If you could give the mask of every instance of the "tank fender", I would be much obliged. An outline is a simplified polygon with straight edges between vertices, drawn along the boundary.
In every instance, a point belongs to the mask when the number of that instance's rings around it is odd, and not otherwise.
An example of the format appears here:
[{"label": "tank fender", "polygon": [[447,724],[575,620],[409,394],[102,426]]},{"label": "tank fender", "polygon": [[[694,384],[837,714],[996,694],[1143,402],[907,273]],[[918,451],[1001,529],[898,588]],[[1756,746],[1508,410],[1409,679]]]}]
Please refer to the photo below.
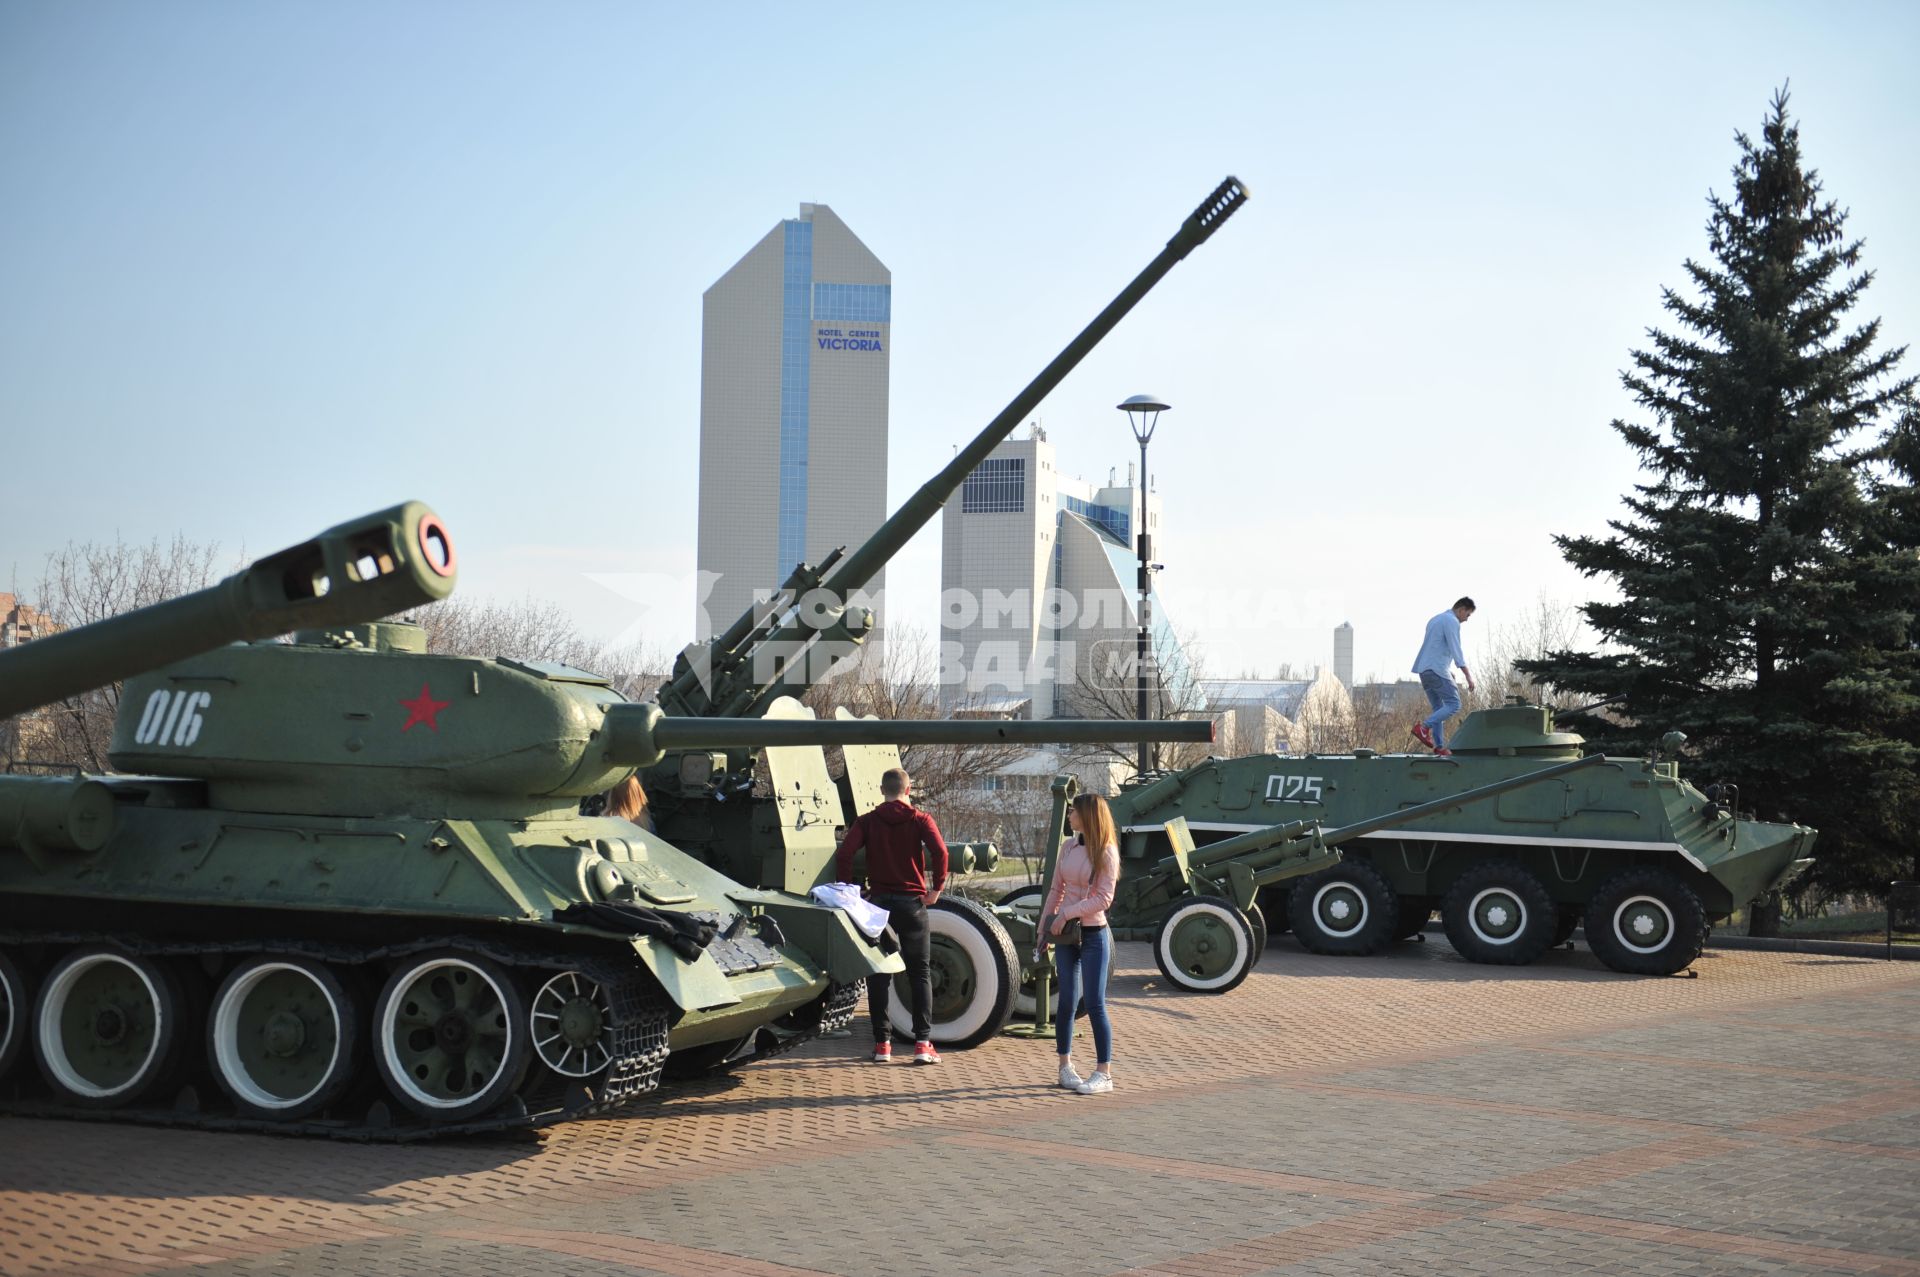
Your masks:
[{"label": "tank fender", "polygon": [[633,937],[631,943],[634,953],[659,982],[670,1001],[683,1012],[708,1010],[737,1004],[740,1000],[731,990],[727,977],[712,955],[703,951],[697,961],[689,963],[664,944],[649,937]]},{"label": "tank fender", "polygon": [[[859,932],[847,914],[805,900],[780,898],[769,893],[756,893],[751,900],[773,918],[790,944],[801,950],[825,971],[836,984],[849,984],[875,974],[896,974],[904,971],[904,962],[898,952],[885,952]],[[737,903],[745,903],[745,897],[735,897]]]}]

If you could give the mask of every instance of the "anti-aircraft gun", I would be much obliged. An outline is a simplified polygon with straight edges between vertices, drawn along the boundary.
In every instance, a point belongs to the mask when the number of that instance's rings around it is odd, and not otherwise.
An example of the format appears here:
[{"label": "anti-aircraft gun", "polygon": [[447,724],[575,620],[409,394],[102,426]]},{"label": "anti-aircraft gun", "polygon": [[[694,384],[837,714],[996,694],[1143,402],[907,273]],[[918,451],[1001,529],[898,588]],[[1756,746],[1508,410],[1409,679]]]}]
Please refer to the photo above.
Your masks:
[{"label": "anti-aircraft gun", "polygon": [[[994,418],[864,543],[831,551],[820,563],[798,563],[779,589],[710,640],[684,649],[656,700],[670,714],[720,718],[751,717],[768,711],[819,682],[859,652],[875,624],[861,593],[890,559],[933,518],[969,475],[1172,268],[1213,234],[1247,199],[1245,186],[1228,177],[1182,224],[1160,253]],[[845,774],[832,779],[820,750],[768,750],[766,782],[756,799],[751,755],[678,753],[643,774],[651,812],[661,834],[742,881],[803,891],[832,875],[832,852],[849,817],[877,802],[880,776],[916,738],[907,734],[844,753]],[[1020,975],[1020,957],[991,912],[950,895],[939,903],[934,916],[935,1039],[947,1047],[972,1045],[996,1033],[1007,1019]],[[1045,721],[996,724],[1007,736],[1044,744],[1170,740],[1145,724],[1119,722],[1082,725]]]},{"label": "anti-aircraft gun", "polygon": [[[452,545],[432,513],[411,504],[342,527],[204,593],[47,639],[0,659],[5,705],[26,708],[111,670],[126,680],[109,755],[124,775],[0,776],[0,1101],[19,1112],[107,1111],[127,1119],[388,1139],[527,1125],[613,1110],[654,1087],[672,1051],[693,1068],[772,1054],[849,1020],[866,976],[900,970],[899,955],[859,933],[844,913],[782,889],[744,886],[624,820],[579,815],[579,798],[675,752],[852,745],[877,739],[969,740],[1036,725],[688,719],[625,701],[597,676],[555,664],[428,654],[418,626],[350,621],[446,595],[453,583]],[[292,622],[293,641],[208,645],[277,632]]]}]

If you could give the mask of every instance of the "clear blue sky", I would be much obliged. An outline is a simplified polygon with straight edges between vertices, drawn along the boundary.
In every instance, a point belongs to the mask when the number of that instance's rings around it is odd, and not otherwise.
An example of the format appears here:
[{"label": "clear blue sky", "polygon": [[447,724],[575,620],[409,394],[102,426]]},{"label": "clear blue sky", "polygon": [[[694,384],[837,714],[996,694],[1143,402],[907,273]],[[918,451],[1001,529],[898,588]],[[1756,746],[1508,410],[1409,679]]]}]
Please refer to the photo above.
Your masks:
[{"label": "clear blue sky", "polygon": [[[1173,403],[1151,457],[1166,507],[1163,590],[1179,624],[1201,624],[1215,671],[1329,660],[1331,626],[1352,619],[1361,673],[1403,670],[1427,616],[1469,591],[1485,622],[1591,589],[1561,564],[1549,535],[1601,529],[1635,472],[1607,420],[1631,410],[1616,377],[1690,255],[1704,255],[1707,189],[1727,190],[1736,128],[1756,132],[1772,90],[1790,80],[1807,156],[1852,215],[1879,280],[1865,300],[1894,345],[1920,339],[1920,6],[1905,4],[1469,5],[977,5],[912,11],[870,6],[410,3],[0,2],[0,574],[30,587],[47,552],[70,538],[187,536],[263,553],[352,514],[417,495],[449,518],[469,594],[559,599],[600,635],[631,627],[664,646],[691,637],[701,292],[801,200],[829,203],[894,271],[891,502],[897,504],[999,408],[1151,255],[1220,176],[1239,174],[1256,197],[1059,389],[1040,412],[1069,472],[1104,476],[1133,446],[1114,403],[1145,390]],[[938,522],[891,570],[893,620],[935,626]],[[644,610],[594,579],[608,573],[662,583],[658,607]],[[1259,610],[1219,601],[1262,590]]]}]

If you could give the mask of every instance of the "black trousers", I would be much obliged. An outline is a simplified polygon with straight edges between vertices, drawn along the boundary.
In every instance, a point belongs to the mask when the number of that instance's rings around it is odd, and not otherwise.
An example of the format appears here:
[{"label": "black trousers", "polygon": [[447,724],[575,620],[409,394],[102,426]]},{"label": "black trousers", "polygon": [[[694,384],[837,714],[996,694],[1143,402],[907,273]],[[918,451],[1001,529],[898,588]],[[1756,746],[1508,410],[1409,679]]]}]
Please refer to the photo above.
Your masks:
[{"label": "black trousers", "polygon": [[[870,898],[873,903],[888,910],[891,925],[899,939],[911,995],[911,1014],[913,1034],[916,1041],[928,1041],[931,1033],[930,925],[926,906],[919,897],[876,892]],[[868,976],[869,1004],[875,1043],[890,1041],[889,1006],[893,977],[889,975]]]}]

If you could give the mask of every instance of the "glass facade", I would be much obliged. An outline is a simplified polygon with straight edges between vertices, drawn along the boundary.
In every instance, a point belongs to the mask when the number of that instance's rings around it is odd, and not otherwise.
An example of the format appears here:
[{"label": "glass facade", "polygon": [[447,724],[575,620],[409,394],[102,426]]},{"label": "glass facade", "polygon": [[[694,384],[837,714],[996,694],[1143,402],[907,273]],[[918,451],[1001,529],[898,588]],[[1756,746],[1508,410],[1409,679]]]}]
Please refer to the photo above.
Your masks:
[{"label": "glass facade", "polygon": [[1024,513],[1025,458],[987,458],[964,481],[962,491],[962,513]]},{"label": "glass facade", "polygon": [[779,495],[776,580],[782,580],[805,557],[808,487],[811,311],[812,307],[812,222],[797,219],[784,221],[784,263],[782,304]]},{"label": "glass facade", "polygon": [[1124,544],[1130,544],[1130,511],[1090,503],[1061,493],[1060,500],[1063,510],[1079,515],[1115,536]]},{"label": "glass facade", "polygon": [[816,283],[813,287],[812,319],[819,321],[890,323],[891,285],[840,284]]}]

